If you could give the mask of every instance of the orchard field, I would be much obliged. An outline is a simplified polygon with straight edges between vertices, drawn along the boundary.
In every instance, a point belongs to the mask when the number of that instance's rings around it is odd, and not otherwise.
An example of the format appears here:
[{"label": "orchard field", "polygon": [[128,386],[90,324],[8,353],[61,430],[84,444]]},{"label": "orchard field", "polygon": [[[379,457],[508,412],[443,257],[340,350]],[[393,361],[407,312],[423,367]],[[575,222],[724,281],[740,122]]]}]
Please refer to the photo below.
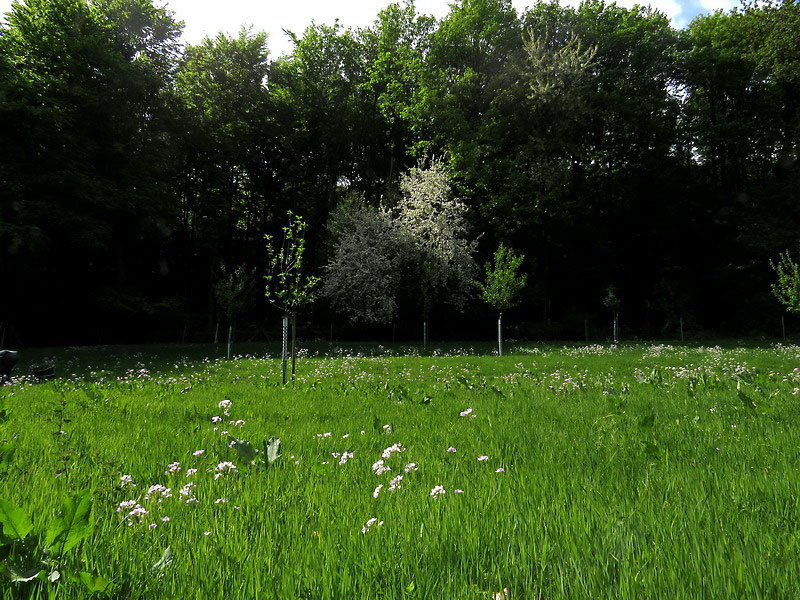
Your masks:
[{"label": "orchard field", "polygon": [[800,346],[508,345],[509,356],[492,356],[487,346],[444,346],[423,357],[412,347],[324,345],[303,350],[296,383],[282,386],[274,348],[251,346],[232,362],[216,358],[211,346],[73,348],[52,353],[59,378],[39,384],[24,377],[0,389],[0,598],[317,598],[543,599],[566,598],[796,598],[800,584],[800,398]]}]

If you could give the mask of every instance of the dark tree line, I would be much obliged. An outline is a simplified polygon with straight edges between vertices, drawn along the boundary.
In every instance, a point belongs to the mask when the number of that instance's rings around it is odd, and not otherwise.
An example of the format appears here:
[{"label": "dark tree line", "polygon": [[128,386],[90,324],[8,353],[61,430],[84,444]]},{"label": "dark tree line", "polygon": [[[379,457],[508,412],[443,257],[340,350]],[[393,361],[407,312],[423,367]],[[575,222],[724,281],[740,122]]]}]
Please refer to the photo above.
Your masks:
[{"label": "dark tree line", "polygon": [[[281,231],[288,209],[305,217],[311,269],[321,274],[330,252],[329,215],[353,194],[375,206],[393,202],[401,174],[423,158],[444,157],[457,193],[466,200],[482,263],[501,242],[525,254],[530,283],[515,316],[520,336],[579,337],[588,318],[598,337],[610,336],[603,299],[610,284],[618,290],[623,330],[629,335],[673,335],[680,317],[691,328],[735,334],[774,331],[780,309],[770,297],[770,259],[797,244],[800,221],[800,6],[796,1],[765,3],[699,17],[685,30],[676,30],[660,12],[587,1],[577,9],[544,2],[519,15],[508,0],[459,0],[441,22],[417,13],[412,3],[388,6],[368,30],[313,25],[295,38],[292,55],[272,59],[265,34],[249,31],[183,46],[180,23],[150,0],[28,0],[15,4],[0,31],[0,320],[11,344],[177,340],[186,325],[192,339],[210,339],[221,313],[213,290],[235,268],[263,274],[266,267],[264,235]],[[475,313],[488,310],[475,300],[464,316],[444,314],[439,334],[470,338],[491,334],[471,329]],[[240,323],[262,338],[264,322],[273,318],[258,281]],[[333,314],[322,300],[302,324],[312,336],[327,333]]]}]

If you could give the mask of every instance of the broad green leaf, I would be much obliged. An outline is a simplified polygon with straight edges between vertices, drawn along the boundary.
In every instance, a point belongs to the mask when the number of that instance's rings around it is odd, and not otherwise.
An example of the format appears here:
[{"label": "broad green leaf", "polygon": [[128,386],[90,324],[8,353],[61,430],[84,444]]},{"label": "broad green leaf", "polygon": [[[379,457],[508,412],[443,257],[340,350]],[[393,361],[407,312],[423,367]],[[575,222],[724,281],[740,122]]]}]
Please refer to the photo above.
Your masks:
[{"label": "broad green leaf", "polygon": [[[5,563],[4,573],[12,583],[26,583],[42,577],[44,575],[45,571],[41,569],[41,566],[37,566],[26,570],[19,569]],[[1,568],[4,565],[0,565]]]},{"label": "broad green leaf", "polygon": [[90,491],[83,491],[73,497],[68,497],[63,503],[61,513],[51,524],[47,532],[46,545],[60,554],[68,551],[90,535],[94,524],[92,518],[92,499]]},{"label": "broad green leaf", "polygon": [[101,576],[96,576],[87,572],[80,572],[80,580],[88,590],[90,593],[109,593],[112,589],[112,585],[109,580]]},{"label": "broad green leaf", "polygon": [[242,459],[249,463],[257,457],[258,451],[248,442],[244,440],[237,440],[233,438],[229,438],[235,443],[233,447]]},{"label": "broad green leaf", "polygon": [[33,525],[29,516],[25,510],[10,503],[3,499],[0,499],[0,521],[4,535],[12,539],[22,539],[32,530]]},{"label": "broad green leaf", "polygon": [[267,444],[267,463],[271,464],[275,461],[280,457],[280,446],[281,442],[279,438],[271,437]]},{"label": "broad green leaf", "polygon": [[167,547],[164,551],[161,557],[151,568],[151,573],[162,571],[169,565],[173,562],[174,558],[173,552],[172,552],[170,547]]}]

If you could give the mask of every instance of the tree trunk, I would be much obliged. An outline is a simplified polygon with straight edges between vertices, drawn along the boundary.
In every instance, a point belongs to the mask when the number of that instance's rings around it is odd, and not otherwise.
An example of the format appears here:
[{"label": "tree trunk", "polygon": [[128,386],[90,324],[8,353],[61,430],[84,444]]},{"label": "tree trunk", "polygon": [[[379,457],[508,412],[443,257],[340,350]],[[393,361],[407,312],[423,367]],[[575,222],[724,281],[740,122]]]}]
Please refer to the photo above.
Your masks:
[{"label": "tree trunk", "polygon": [[428,318],[426,314],[423,321],[423,353],[427,352],[428,330]]},{"label": "tree trunk", "polygon": [[296,371],[296,315],[293,314],[291,321],[291,376],[292,383],[295,381]]},{"label": "tree trunk", "polygon": [[233,324],[232,321],[229,325],[228,337],[227,348],[227,359],[231,360],[232,350]]},{"label": "tree trunk", "polygon": [[502,334],[502,312],[499,313],[497,333],[498,337],[498,355],[501,356],[503,355]]},{"label": "tree trunk", "polygon": [[613,342],[616,344],[618,341],[618,315],[617,311],[614,311],[613,320]]},{"label": "tree trunk", "polygon": [[287,382],[287,365],[288,343],[288,315],[284,315],[282,322],[282,351],[281,355],[282,363],[282,382],[285,386]]},{"label": "tree trunk", "polygon": [[214,344],[216,345],[218,342],[218,336],[219,334],[220,322],[218,318],[216,325],[215,333],[214,338]]}]

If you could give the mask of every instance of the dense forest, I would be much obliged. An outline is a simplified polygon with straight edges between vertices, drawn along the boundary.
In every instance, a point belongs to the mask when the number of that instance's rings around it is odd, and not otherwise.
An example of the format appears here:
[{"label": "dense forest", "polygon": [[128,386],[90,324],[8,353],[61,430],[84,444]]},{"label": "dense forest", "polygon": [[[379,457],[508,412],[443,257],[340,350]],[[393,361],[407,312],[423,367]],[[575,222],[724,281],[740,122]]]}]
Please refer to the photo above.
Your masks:
[{"label": "dense forest", "polygon": [[[0,320],[6,345],[212,340],[217,322],[227,320],[214,291],[235,268],[255,276],[237,325],[240,338],[266,339],[279,333],[278,312],[264,300],[265,234],[279,234],[290,210],[306,219],[307,271],[324,278],[335,236],[330,220],[342,203],[358,201],[373,207],[392,205],[408,168],[437,161],[446,169],[454,194],[463,200],[476,263],[484,265],[500,242],[524,255],[528,283],[520,305],[508,317],[509,336],[543,339],[609,338],[612,318],[603,302],[610,285],[617,289],[623,336],[675,337],[679,318],[696,335],[774,335],[780,332],[781,306],[770,296],[771,259],[797,247],[800,208],[800,3],[760,3],[696,18],[686,29],[677,30],[661,12],[589,0],[576,8],[541,2],[519,15],[508,0],[459,0],[441,21],[419,14],[412,3],[389,5],[366,30],[314,25],[294,37],[291,55],[271,58],[266,34],[248,30],[185,46],[181,41],[182,24],[153,0],[26,0],[15,4],[0,29]],[[420,337],[419,312],[412,299],[399,303],[393,325],[364,325],[339,314],[324,295],[298,318],[301,335],[412,339]],[[458,312],[444,305],[432,306],[432,339],[491,337],[493,312],[475,297]]]}]

